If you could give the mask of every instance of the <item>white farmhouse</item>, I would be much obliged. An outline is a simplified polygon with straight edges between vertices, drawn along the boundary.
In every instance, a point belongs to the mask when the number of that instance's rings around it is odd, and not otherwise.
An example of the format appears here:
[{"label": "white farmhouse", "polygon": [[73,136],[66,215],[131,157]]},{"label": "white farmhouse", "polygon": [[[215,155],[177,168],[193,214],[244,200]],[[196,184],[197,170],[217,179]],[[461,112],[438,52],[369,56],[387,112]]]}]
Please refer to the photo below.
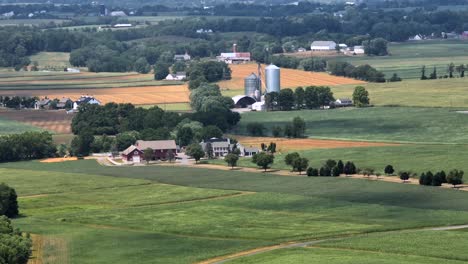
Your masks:
[{"label": "white farmhouse", "polygon": [[336,49],[337,44],[333,41],[314,41],[311,45],[311,51],[332,51]]}]

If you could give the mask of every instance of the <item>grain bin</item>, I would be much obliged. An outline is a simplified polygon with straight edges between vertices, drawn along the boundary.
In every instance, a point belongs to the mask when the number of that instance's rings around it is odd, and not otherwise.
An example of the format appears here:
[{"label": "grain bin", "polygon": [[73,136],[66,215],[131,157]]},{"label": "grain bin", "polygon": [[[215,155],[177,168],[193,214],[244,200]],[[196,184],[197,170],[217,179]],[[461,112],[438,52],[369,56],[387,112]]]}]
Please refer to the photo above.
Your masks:
[{"label": "grain bin", "polygon": [[260,80],[258,76],[253,73],[252,73],[244,79],[244,83],[245,93],[243,93],[247,96],[254,98],[258,101],[256,94],[258,93],[257,90],[260,90]]},{"label": "grain bin", "polygon": [[266,85],[267,93],[275,92],[279,93],[280,91],[280,68],[272,64],[265,68],[265,73]]}]

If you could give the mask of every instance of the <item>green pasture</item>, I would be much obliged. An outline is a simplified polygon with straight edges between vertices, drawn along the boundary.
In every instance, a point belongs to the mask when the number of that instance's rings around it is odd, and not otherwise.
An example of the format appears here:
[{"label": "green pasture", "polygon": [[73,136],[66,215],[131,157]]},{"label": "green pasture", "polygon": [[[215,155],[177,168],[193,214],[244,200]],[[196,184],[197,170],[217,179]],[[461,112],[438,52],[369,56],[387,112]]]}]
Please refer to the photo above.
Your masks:
[{"label": "green pasture", "polygon": [[[360,168],[371,168],[383,175],[385,166],[392,165],[396,171],[411,171],[419,174],[430,170],[434,172],[444,170],[446,173],[454,169],[461,169],[468,172],[467,157],[468,145],[432,145],[406,144],[397,146],[344,148],[334,149],[316,149],[301,151],[297,151],[301,156],[306,157],[309,161],[309,166],[316,168],[320,168],[329,159],[347,161],[352,161]],[[288,152],[280,152],[275,155],[275,161],[271,168],[276,169],[290,170],[292,168],[284,163],[284,158]],[[238,163],[238,166],[256,168],[257,166],[251,162],[251,158],[241,158]],[[217,160],[210,160],[209,163],[221,165],[227,165],[223,159]]]},{"label": "green pasture", "polygon": [[186,111],[191,111],[192,109],[189,103],[168,103],[166,104],[147,105],[144,105],[141,107],[146,108],[150,108],[154,106],[157,106],[166,111],[175,111],[179,112]]},{"label": "green pasture", "polygon": [[[49,246],[44,247],[44,254],[59,259],[68,259],[70,263],[126,263],[133,261],[140,263],[154,263],[154,259],[167,263],[190,263],[243,250],[275,244],[280,242],[354,236],[361,234],[426,227],[465,224],[468,216],[466,200],[468,193],[438,188],[430,189],[418,186],[337,178],[308,178],[276,176],[267,174],[168,166],[112,167],[101,166],[92,160],[57,163],[24,162],[0,164],[1,180],[17,189],[22,217],[15,220],[15,225],[28,232],[41,235]],[[334,249],[322,249],[313,256],[335,259],[349,255],[346,251],[331,252]],[[285,252],[281,250],[277,254],[289,253],[292,260],[311,258],[310,252]],[[371,253],[354,257],[364,260],[375,260],[377,256]],[[422,254],[408,259],[422,261],[430,258]],[[467,240],[448,237],[447,241],[459,242]],[[382,256],[393,255],[393,251],[381,252]],[[465,253],[453,252],[459,258],[463,258]],[[261,258],[257,263],[269,263]]]},{"label": "green pasture", "polygon": [[[468,107],[468,94],[467,83],[468,79],[464,78],[452,78],[454,79],[423,80],[405,80],[401,82],[389,83],[368,83],[363,86],[368,90],[371,104],[379,106],[407,106],[430,107]],[[356,85],[344,85],[342,86],[333,86],[331,88],[336,98],[352,98],[352,94]]]},{"label": "green pasture", "polygon": [[49,68],[62,68],[71,67],[69,60],[70,57],[70,53],[62,52],[41,52],[37,54],[30,57],[31,62],[38,62],[38,66],[40,69]]},{"label": "green pasture", "polygon": [[28,131],[44,131],[40,129],[40,128],[20,122],[9,120],[2,117],[0,111],[0,135],[13,134],[22,133]]},{"label": "green pasture", "polygon": [[57,19],[0,19],[0,26],[36,26],[48,24],[53,23],[57,24],[61,24],[69,20]]},{"label": "green pasture", "polygon": [[456,65],[465,64],[468,60],[468,42],[459,40],[435,40],[433,41],[421,41],[398,43],[393,43],[389,44],[389,56],[381,57],[375,57],[359,56],[338,58],[342,60],[348,61],[356,65],[368,64],[380,70],[389,78],[395,73],[405,79],[419,79],[421,76],[421,69],[424,64],[426,67],[426,75],[429,76],[435,66],[437,68],[438,76],[442,76],[447,74],[447,65],[453,62]]},{"label": "green pasture", "polygon": [[243,114],[240,123],[232,132],[236,134],[247,134],[246,125],[253,122],[261,122],[266,128],[266,134],[271,136],[271,129],[275,126],[285,127],[286,123],[290,123],[294,117],[298,116],[306,120],[306,136],[312,138],[376,141],[419,143],[451,143],[464,144],[468,143],[468,137],[465,132],[468,128],[468,114],[459,113],[453,108],[429,108],[407,107],[372,107],[368,108],[348,108],[325,110],[310,110],[279,112],[250,112]]}]

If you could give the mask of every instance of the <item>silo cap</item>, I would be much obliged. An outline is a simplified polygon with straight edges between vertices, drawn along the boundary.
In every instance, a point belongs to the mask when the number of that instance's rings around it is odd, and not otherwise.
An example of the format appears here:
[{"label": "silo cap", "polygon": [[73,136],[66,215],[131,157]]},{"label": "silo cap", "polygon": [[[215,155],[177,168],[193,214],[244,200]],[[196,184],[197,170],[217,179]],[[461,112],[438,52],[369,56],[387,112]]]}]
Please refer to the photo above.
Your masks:
[{"label": "silo cap", "polygon": [[264,69],[280,69],[280,68],[273,64],[271,64]]}]

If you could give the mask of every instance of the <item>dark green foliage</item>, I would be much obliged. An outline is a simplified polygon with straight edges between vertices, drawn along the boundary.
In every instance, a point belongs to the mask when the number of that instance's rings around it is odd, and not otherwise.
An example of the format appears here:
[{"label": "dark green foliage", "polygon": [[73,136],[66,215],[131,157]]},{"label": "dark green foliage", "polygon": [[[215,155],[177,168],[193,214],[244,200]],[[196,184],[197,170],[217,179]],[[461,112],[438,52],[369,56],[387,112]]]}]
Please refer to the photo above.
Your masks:
[{"label": "dark green foliage", "polygon": [[394,169],[392,165],[387,165],[384,170],[384,173],[388,175],[392,175],[394,173]]},{"label": "dark green foliage", "polygon": [[344,174],[348,175],[352,175],[357,173],[357,169],[353,162],[347,161],[344,167]]},{"label": "dark green foliage", "polygon": [[315,177],[319,176],[319,171],[317,169],[310,167],[307,170],[307,176],[311,177]]},{"label": "dark green foliage", "polygon": [[49,157],[53,157],[56,153],[56,147],[53,142],[52,135],[47,132],[26,132],[22,134],[14,134],[6,136],[0,136],[0,162],[7,162],[25,160],[40,159]]},{"label": "dark green foliage", "polygon": [[[421,174],[419,179],[419,183],[420,185],[433,186],[441,186],[439,185],[433,185],[433,183],[436,183],[439,181],[437,180],[434,182],[434,176],[432,172],[431,171],[427,171],[429,172],[423,173]],[[438,178],[439,178],[439,175],[436,174]]]},{"label": "dark green foliage", "polygon": [[154,69],[155,74],[154,76],[155,80],[162,80],[166,78],[169,73],[169,66],[167,63],[161,62],[157,62],[159,63],[155,64]]},{"label": "dark green foliage", "polygon": [[294,93],[291,89],[287,88],[281,90],[278,97],[278,105],[281,111],[289,111],[293,108],[295,100]]},{"label": "dark green foliage", "polygon": [[166,140],[170,139],[171,135],[170,136],[170,131],[169,129],[165,127],[161,127],[161,128],[154,129],[152,128],[148,128],[141,130],[140,134],[140,138],[143,140],[151,141],[152,140]]},{"label": "dark green foliage", "polygon": [[188,70],[187,74],[189,78],[190,82],[202,78],[209,82],[216,82],[222,80],[226,80],[231,79],[231,70],[226,63],[222,62],[210,61],[203,62],[192,62]]},{"label": "dark green foliage", "polygon": [[134,66],[134,70],[139,73],[146,74],[150,72],[151,68],[146,58],[142,57],[143,58],[140,58],[136,61]]},{"label": "dark green foliage", "polygon": [[332,168],[331,172],[331,176],[338,177],[336,176],[340,176],[341,173],[339,168],[336,166]]},{"label": "dark green foliage", "polygon": [[394,73],[390,79],[389,78],[389,82],[399,82],[403,80],[396,74],[398,73]]},{"label": "dark green foliage", "polygon": [[292,171],[295,171],[294,162],[296,159],[300,158],[300,156],[298,152],[292,152],[287,154],[284,159],[285,164],[289,166],[292,166]]},{"label": "dark green foliage", "polygon": [[294,92],[295,107],[297,111],[303,108],[304,107],[304,103],[305,91],[302,87],[297,87]]},{"label": "dark green foliage", "polygon": [[305,71],[322,72],[326,70],[326,67],[327,63],[324,59],[310,58],[309,59],[305,59],[301,61],[301,64],[303,68]]},{"label": "dark green foliage", "polygon": [[138,132],[134,131],[127,131],[129,132],[124,132],[117,135],[116,138],[116,146],[119,151],[125,150],[125,149],[134,144],[135,144],[136,141],[140,139],[140,135]]},{"label": "dark green foliage", "polygon": [[379,71],[367,64],[358,66],[356,67],[347,62],[334,61],[336,62],[329,62],[327,68],[328,71],[333,75],[339,76],[350,77],[361,80],[380,83],[381,82],[385,82],[385,75]]},{"label": "dark green foliage", "polygon": [[32,253],[32,241],[30,237],[24,235],[17,229],[13,227],[10,220],[5,216],[0,216],[0,263],[11,264],[26,264],[28,261]]},{"label": "dark green foliage", "polygon": [[292,136],[295,138],[300,138],[304,137],[306,126],[305,120],[300,117],[295,117],[292,122]]},{"label": "dark green foliage", "polygon": [[15,189],[14,189],[3,183],[1,184],[0,185],[0,215],[9,217],[10,218],[18,217],[19,211],[17,199],[17,195]]},{"label": "dark green foliage", "polygon": [[458,170],[455,169],[455,170],[450,171],[446,178],[447,179],[447,183],[452,184],[455,188],[457,184],[458,185],[463,184],[463,181],[464,171]]},{"label": "dark green foliage", "polygon": [[143,150],[143,154],[144,160],[147,162],[145,163],[149,163],[153,158],[154,153],[152,149],[150,148],[146,148],[148,149]]},{"label": "dark green foliage", "polygon": [[272,135],[275,137],[281,137],[282,135],[282,128],[278,126],[274,126],[272,129]]},{"label": "dark green foliage", "polygon": [[369,94],[367,90],[363,87],[361,86],[357,86],[354,91],[353,94],[353,102],[355,106],[359,107],[363,107],[368,106],[370,102],[369,98]]},{"label": "dark green foliage", "polygon": [[276,110],[279,108],[278,103],[279,94],[276,92],[270,92],[265,95],[265,104],[267,111],[271,111]]},{"label": "dark green foliage", "polygon": [[194,136],[194,134],[191,128],[189,127],[181,127],[177,132],[177,144],[181,146],[187,146],[192,143]]},{"label": "dark green foliage", "polygon": [[321,167],[320,170],[320,176],[331,176],[331,169],[328,167]]},{"label": "dark green foliage", "polygon": [[342,160],[339,160],[336,166],[337,167],[340,174],[344,173],[344,164]]},{"label": "dark green foliage", "polygon": [[368,55],[383,56],[388,55],[388,47],[387,49],[388,43],[389,42],[382,38],[375,38],[377,39],[370,40],[363,42],[365,53]]},{"label": "dark green foliage", "polygon": [[443,179],[440,173],[441,172],[438,172],[433,176],[431,185],[434,186],[441,186],[443,182]]},{"label": "dark green foliage", "polygon": [[[116,145],[115,138],[110,137],[106,135],[104,135],[99,137],[95,137],[93,142],[91,145],[91,152],[96,153],[103,152],[107,152],[111,151],[112,147]],[[58,155],[62,157],[67,153],[63,153],[67,149],[58,152],[62,152]]]},{"label": "dark green foliage", "polygon": [[405,171],[401,171],[400,173],[399,171],[399,176],[401,180],[405,181],[409,180],[410,176],[410,172]]},{"label": "dark green foliage", "polygon": [[210,139],[211,138],[220,138],[223,136],[223,132],[218,127],[211,125],[204,127],[203,128],[200,133],[201,135],[201,139],[206,140]]},{"label": "dark green foliage", "polygon": [[239,160],[239,156],[235,154],[231,153],[230,153],[226,155],[224,159],[227,164],[233,168],[237,165],[237,161]]},{"label": "dark green foliage", "polygon": [[266,173],[266,171],[274,161],[274,156],[271,154],[265,152],[261,152],[259,153],[254,155],[252,159],[253,162],[258,166],[262,168]]},{"label": "dark green foliage", "polygon": [[190,156],[195,159],[196,163],[205,155],[205,153],[200,145],[196,143],[193,143],[187,147],[186,152],[187,155]]},{"label": "dark green foliage", "polygon": [[284,137],[291,138],[293,137],[294,133],[293,128],[291,124],[286,124],[284,128]]},{"label": "dark green foliage", "polygon": [[258,122],[253,122],[248,124],[247,125],[247,130],[250,135],[255,136],[263,136],[264,134],[264,130],[265,128],[263,124]]},{"label": "dark green foliage", "polygon": [[292,165],[295,170],[299,172],[299,175],[301,175],[302,171],[306,170],[308,166],[309,161],[308,160],[308,159],[301,157],[297,157],[299,158],[294,159]]},{"label": "dark green foliage", "polygon": [[[94,141],[94,137],[92,133],[89,131],[84,131],[78,135],[74,137],[71,143],[71,154],[75,156],[87,156],[91,153],[92,145]],[[119,142],[119,140],[117,140],[117,145]],[[122,150],[126,148],[126,147],[124,148],[120,150]]]}]

